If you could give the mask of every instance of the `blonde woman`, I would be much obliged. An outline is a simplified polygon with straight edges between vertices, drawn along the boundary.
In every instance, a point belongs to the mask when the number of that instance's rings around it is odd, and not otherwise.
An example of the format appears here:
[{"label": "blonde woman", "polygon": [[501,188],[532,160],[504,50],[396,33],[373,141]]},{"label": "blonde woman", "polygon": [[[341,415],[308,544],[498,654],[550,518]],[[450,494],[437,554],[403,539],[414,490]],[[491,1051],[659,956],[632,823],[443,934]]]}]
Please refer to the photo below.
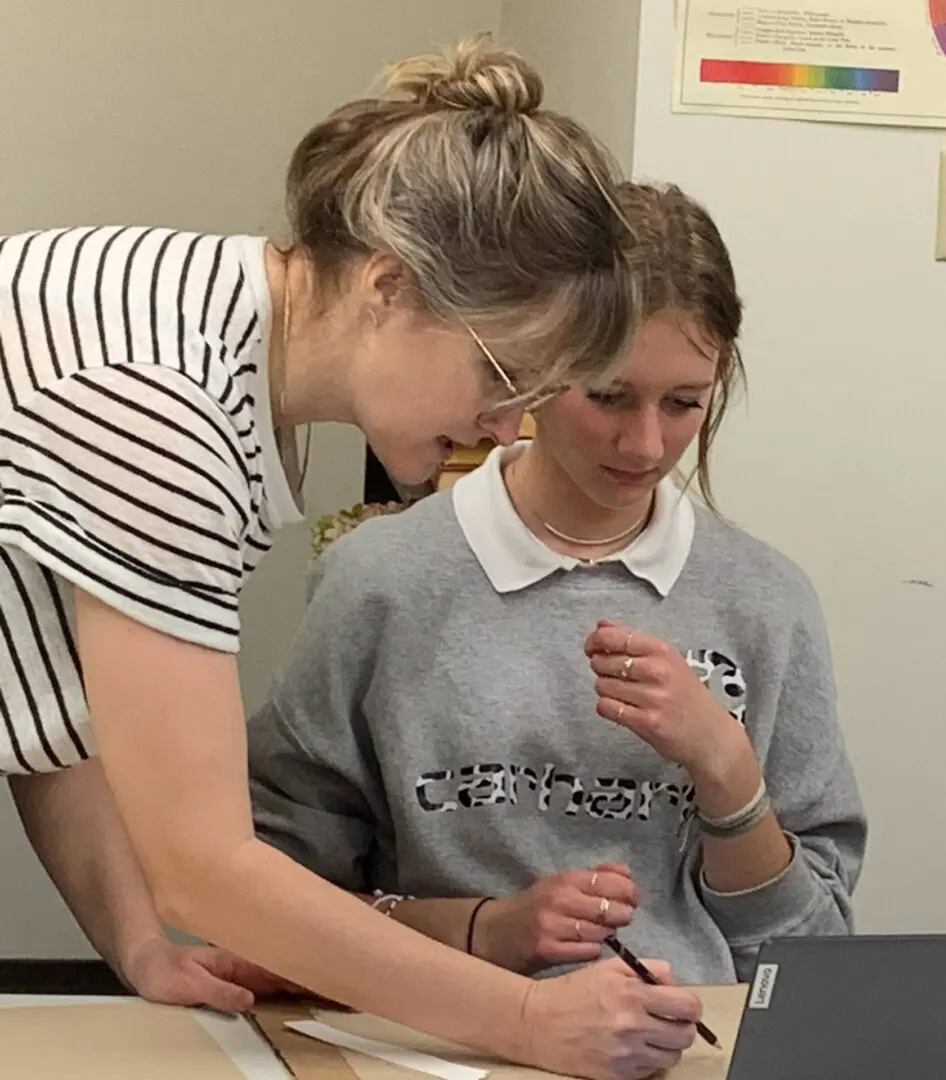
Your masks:
[{"label": "blonde woman", "polygon": [[[567,382],[587,383],[606,374],[632,329],[634,288],[608,160],[580,125],[541,108],[542,81],[522,58],[478,38],[443,58],[408,61],[393,68],[386,96],[346,104],[306,134],[294,155],[287,180],[293,244],[283,250],[261,238],[203,236],[150,228],[83,228],[31,233],[0,239],[0,759],[32,843],[94,944],[141,994],[163,1000],[245,1007],[270,979],[252,966],[354,1006],[519,1060],[590,1077],[620,1076],[628,1045],[625,1000],[633,981],[617,964],[546,987],[442,946],[370,909],[255,838],[247,789],[244,728],[236,666],[239,590],[281,526],[300,519],[294,429],[322,419],[357,424],[391,473],[407,483],[425,479],[457,443],[513,439],[523,411]],[[161,918],[231,951],[178,949],[164,938]]]}]

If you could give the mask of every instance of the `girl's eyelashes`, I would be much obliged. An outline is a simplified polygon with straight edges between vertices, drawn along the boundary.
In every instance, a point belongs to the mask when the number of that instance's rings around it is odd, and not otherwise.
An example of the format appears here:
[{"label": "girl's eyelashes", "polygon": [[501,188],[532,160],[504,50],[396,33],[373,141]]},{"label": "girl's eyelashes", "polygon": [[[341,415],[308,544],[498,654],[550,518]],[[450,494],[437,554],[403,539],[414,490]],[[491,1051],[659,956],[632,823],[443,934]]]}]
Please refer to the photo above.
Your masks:
[{"label": "girl's eyelashes", "polygon": [[[589,401],[605,409],[611,409],[625,407],[632,407],[634,403],[632,396],[625,390],[604,390],[602,391],[589,391],[586,396]],[[700,398],[668,397],[664,403],[664,408],[670,411],[681,412],[705,408],[705,404]]]}]

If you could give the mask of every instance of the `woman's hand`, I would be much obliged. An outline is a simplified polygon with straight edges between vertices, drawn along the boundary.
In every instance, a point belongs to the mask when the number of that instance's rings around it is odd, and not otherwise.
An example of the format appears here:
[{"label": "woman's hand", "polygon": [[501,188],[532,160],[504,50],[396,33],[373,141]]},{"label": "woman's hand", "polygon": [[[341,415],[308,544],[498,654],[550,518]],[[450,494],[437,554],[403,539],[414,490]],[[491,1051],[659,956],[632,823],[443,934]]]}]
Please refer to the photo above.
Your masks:
[{"label": "woman's hand", "polygon": [[601,953],[601,943],[608,934],[630,922],[637,903],[637,889],[626,866],[614,864],[601,864],[589,870],[571,870],[541,878],[526,889],[485,905],[477,919],[473,942],[474,954],[517,971],[532,972],[548,966],[581,963],[597,959]]},{"label": "woman's hand", "polygon": [[586,640],[585,649],[597,678],[598,714],[632,731],[664,757],[685,767],[693,778],[721,776],[753,750],[743,728],[700,681],[681,654],[663,640],[637,632],[628,627],[603,621]]},{"label": "woman's hand", "polygon": [[642,1080],[675,1065],[696,1037],[696,1023],[702,1016],[702,1002],[693,992],[671,985],[670,967],[662,961],[646,960],[647,967],[666,985],[650,986],[640,981],[621,960],[607,960],[562,977],[534,981],[524,1012],[531,1043],[526,1059],[541,1068],[570,1075],[591,1077],[595,1080]]},{"label": "woman's hand", "polygon": [[307,992],[222,949],[211,946],[193,946],[177,945],[162,935],[150,939],[135,949],[123,966],[123,976],[137,994],[147,1000],[164,1004],[186,1006],[208,1006],[221,1012],[240,1013],[249,1010],[254,1004],[256,997],[284,993],[303,994]]}]

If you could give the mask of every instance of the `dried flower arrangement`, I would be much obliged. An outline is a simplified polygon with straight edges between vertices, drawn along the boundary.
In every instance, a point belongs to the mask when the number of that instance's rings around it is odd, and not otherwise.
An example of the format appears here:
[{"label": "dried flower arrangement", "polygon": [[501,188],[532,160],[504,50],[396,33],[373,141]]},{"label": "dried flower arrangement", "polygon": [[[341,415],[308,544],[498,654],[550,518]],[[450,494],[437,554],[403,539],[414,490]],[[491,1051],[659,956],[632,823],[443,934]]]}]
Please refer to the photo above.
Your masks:
[{"label": "dried flower arrangement", "polygon": [[391,501],[384,503],[359,503],[331,514],[324,515],[317,521],[312,530],[311,552],[314,561],[336,541],[365,521],[372,518],[402,512],[410,503]]}]

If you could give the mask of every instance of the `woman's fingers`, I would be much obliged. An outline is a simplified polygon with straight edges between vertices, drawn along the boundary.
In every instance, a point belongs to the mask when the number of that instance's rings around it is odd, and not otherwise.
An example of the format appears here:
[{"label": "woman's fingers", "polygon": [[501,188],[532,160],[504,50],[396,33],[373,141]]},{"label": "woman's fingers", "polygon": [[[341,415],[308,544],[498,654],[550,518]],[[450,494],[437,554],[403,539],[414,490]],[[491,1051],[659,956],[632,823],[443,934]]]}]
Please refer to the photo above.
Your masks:
[{"label": "woman's fingers", "polygon": [[589,944],[600,947],[613,928],[589,918],[563,913],[548,913],[544,921],[542,936],[560,943]]},{"label": "woman's fingers", "polygon": [[[702,1015],[702,1003],[695,993],[682,987],[669,985],[662,985],[658,987],[652,987],[644,1002],[647,1012],[658,1021],[673,1022],[673,1028],[678,1029],[680,1025],[695,1025]],[[655,973],[653,962],[649,961],[645,965]]]},{"label": "woman's fingers", "polygon": [[565,941],[553,938],[539,944],[537,951],[537,957],[545,963],[551,965],[573,965],[590,963],[596,960],[601,956],[603,947],[601,943],[588,941],[590,942]]},{"label": "woman's fingers", "polygon": [[647,742],[649,733],[643,720],[640,711],[634,707],[629,706],[624,702],[609,698],[599,698],[596,707],[597,715],[626,729]]},{"label": "woman's fingers", "polygon": [[[578,940],[582,935],[587,939],[602,941],[608,930],[626,926],[631,921],[637,902],[637,887],[629,877],[608,871],[593,871],[589,877],[587,872],[571,872],[560,880],[554,890],[547,895],[544,904],[546,918],[555,926],[556,936],[565,940]],[[589,927],[597,927],[601,932],[590,936]],[[583,927],[583,935],[576,931],[576,926]]]},{"label": "woman's fingers", "polygon": [[667,665],[661,660],[649,655],[630,656],[624,655],[598,653],[591,657],[590,666],[598,677],[625,683],[639,683],[652,684],[662,682],[668,674]]},{"label": "woman's fingers", "polygon": [[612,901],[604,897],[598,898],[579,893],[569,899],[568,910],[563,912],[572,918],[599,925],[602,928],[618,928],[628,925],[633,917],[634,909],[632,905],[619,901]]},{"label": "woman's fingers", "polygon": [[588,656],[598,653],[632,655],[632,656],[645,655],[665,648],[667,644],[660,639],[639,632],[628,626],[618,624],[600,625],[586,638],[585,651]]},{"label": "woman's fingers", "polygon": [[579,891],[597,899],[605,898],[612,902],[619,902],[633,907],[637,905],[638,897],[638,889],[626,867],[617,867],[613,870],[607,866],[600,866],[589,874],[582,872],[587,881],[576,880],[574,883]]},{"label": "woman's fingers", "polygon": [[598,873],[605,872],[614,873],[628,878],[632,877],[630,867],[625,864],[621,864],[608,862],[604,862],[596,865],[593,871]]}]

